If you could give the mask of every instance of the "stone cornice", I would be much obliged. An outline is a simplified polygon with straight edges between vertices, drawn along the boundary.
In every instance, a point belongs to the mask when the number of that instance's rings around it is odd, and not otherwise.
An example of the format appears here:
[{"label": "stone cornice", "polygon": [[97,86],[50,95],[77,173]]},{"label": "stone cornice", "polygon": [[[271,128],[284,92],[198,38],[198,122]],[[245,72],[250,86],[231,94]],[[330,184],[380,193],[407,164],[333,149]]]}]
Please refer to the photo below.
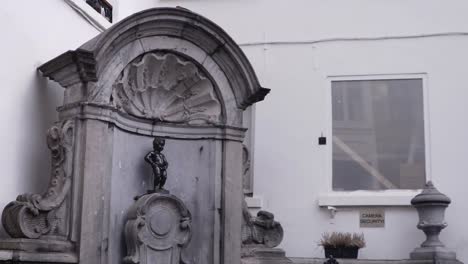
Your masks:
[{"label": "stone cornice", "polygon": [[152,120],[137,118],[121,112],[116,108],[112,106],[89,103],[76,103],[65,106],[59,108],[59,115],[61,120],[65,120],[74,118],[98,120],[111,123],[117,127],[128,132],[149,136],[163,136],[167,138],[188,139],[204,139],[227,140],[242,142],[244,138],[246,129],[223,125],[191,125],[175,123],[161,122],[157,122]]},{"label": "stone cornice", "polygon": [[78,49],[74,51],[68,51],[39,67],[38,69],[43,75],[48,77],[52,80],[57,81],[62,86],[66,88],[74,84],[82,82],[84,83],[97,81],[96,68],[96,63],[93,53],[85,50]]}]

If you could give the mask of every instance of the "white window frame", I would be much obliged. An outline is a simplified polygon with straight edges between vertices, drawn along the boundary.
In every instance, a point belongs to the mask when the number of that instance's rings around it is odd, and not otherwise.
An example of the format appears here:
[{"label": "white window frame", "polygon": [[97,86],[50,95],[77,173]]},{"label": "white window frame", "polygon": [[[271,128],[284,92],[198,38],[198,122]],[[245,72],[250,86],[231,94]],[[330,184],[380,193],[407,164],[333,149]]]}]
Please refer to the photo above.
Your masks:
[{"label": "white window frame", "polygon": [[[102,32],[107,29],[113,25],[113,23],[111,23],[105,18],[90,6],[87,4],[85,0],[64,0],[68,5],[78,13],[89,23],[94,27],[101,32]],[[113,8],[115,8],[114,3],[112,0]],[[115,17],[112,21],[116,21]]]},{"label": "white window frame", "polygon": [[372,191],[368,190],[346,191],[333,191],[332,186],[332,164],[333,160],[332,151],[332,127],[333,123],[332,110],[332,94],[331,89],[333,81],[353,81],[376,80],[422,79],[423,91],[423,105],[425,148],[425,165],[426,181],[432,180],[431,159],[431,153],[429,103],[429,90],[427,73],[400,73],[398,74],[382,74],[362,75],[328,76],[326,79],[326,119],[327,121],[325,133],[329,139],[328,145],[323,146],[326,148],[325,153],[326,156],[325,177],[327,188],[326,192],[319,195],[318,202],[319,206],[410,206],[410,200],[422,190],[414,190],[408,189]]}]

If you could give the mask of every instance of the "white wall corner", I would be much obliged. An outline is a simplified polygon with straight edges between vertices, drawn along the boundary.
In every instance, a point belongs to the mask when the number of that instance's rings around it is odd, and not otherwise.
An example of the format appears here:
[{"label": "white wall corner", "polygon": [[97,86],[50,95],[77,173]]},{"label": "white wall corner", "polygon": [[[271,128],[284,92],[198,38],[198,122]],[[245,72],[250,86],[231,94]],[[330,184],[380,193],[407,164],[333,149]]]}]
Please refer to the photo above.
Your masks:
[{"label": "white wall corner", "polygon": [[89,23],[94,27],[101,32],[102,32],[113,25],[112,24],[107,20],[100,14],[90,6],[83,0],[63,0],[73,9]]}]

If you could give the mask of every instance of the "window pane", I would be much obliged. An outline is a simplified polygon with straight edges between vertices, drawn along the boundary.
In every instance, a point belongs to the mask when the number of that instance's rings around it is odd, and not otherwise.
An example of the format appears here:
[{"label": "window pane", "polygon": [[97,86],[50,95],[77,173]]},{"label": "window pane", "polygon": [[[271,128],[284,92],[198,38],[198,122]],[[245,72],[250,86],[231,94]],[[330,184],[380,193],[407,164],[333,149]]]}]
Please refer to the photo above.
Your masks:
[{"label": "window pane", "polygon": [[400,80],[332,81],[333,140],[333,190],[372,190],[395,189],[413,189],[422,188],[425,182],[425,155],[423,101],[422,79],[404,79]]}]

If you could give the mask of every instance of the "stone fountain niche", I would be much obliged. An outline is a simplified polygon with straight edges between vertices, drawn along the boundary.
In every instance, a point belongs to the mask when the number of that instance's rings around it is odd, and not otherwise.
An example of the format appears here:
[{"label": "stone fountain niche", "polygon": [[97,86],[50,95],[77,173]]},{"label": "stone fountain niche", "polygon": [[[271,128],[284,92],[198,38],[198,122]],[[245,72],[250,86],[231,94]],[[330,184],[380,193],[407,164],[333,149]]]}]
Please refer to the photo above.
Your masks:
[{"label": "stone fountain niche", "polygon": [[211,21],[185,9],[162,8],[147,10],[128,17],[75,50],[67,52],[48,62],[39,68],[43,75],[57,82],[65,88],[63,105],[59,107],[59,122],[47,132],[48,143],[52,156],[52,171],[50,187],[44,194],[23,195],[5,208],[2,219],[3,225],[12,238],[0,241],[0,262],[29,263],[121,263],[126,255],[124,228],[130,208],[135,202],[134,198],[152,189],[151,168],[143,159],[150,150],[155,136],[167,139],[164,153],[169,163],[166,188],[183,202],[191,214],[192,238],[182,253],[181,260],[185,263],[240,263],[242,211],[242,146],[245,130],[242,126],[242,112],[248,106],[263,99],[269,90],[260,86],[251,66],[242,51],[224,31]]}]

